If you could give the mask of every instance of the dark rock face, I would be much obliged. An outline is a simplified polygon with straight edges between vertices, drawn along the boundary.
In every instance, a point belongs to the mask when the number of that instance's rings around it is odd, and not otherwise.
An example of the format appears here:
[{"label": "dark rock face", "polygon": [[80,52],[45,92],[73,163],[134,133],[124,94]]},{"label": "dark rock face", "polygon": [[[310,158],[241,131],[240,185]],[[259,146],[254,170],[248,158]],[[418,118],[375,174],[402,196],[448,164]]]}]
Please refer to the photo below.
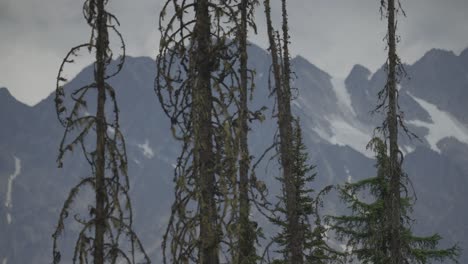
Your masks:
[{"label": "dark rock face", "polygon": [[[406,66],[410,79],[403,79],[400,90],[400,102],[409,126],[421,139],[411,141],[401,134],[402,148],[406,154],[405,167],[414,185],[418,199],[413,216],[416,220],[414,227],[422,235],[437,232],[445,238],[444,244],[448,245],[458,241],[463,249],[468,243],[468,206],[465,202],[468,180],[468,49],[458,56],[448,52],[433,49],[413,65]],[[56,169],[57,150],[63,131],[57,120],[52,95],[31,108],[15,100],[6,89],[1,88],[0,96],[0,264],[5,258],[9,263],[48,263],[51,259],[52,234],[61,207],[67,193],[79,180],[90,172],[79,151],[65,158],[64,169]],[[337,80],[301,57],[292,59],[293,70],[297,76],[292,86],[297,89],[292,111],[301,119],[312,163],[317,165],[316,190],[328,184],[337,184],[374,175],[375,171],[372,153],[366,152],[365,146],[382,117],[369,115],[377,102],[376,95],[385,83],[385,72],[383,68],[374,73],[357,64],[345,80]],[[117,92],[122,130],[126,138],[136,230],[155,264],[159,262],[160,245],[173,198],[172,189],[173,168],[180,146],[171,136],[168,119],[163,114],[153,90],[156,63],[150,58],[133,58],[129,57],[122,72],[111,81]],[[271,144],[276,128],[270,114],[274,108],[273,99],[269,98],[268,81],[270,59],[266,51],[252,45],[249,50],[251,67],[256,69],[256,89],[251,107],[255,110],[267,105],[266,114],[269,118],[261,124],[251,124],[251,153],[257,157]],[[272,191],[278,190],[276,163],[272,161],[269,170],[260,169],[257,173],[269,186]],[[67,89],[85,84],[92,76],[92,67],[87,67],[69,84]],[[75,238],[72,224],[67,232],[62,244],[72,247]],[[328,204],[330,212],[341,210],[336,198],[331,197]],[[468,263],[468,253],[460,259],[460,263]],[[16,158],[20,161],[19,174],[12,177],[18,169]],[[449,122],[441,122],[440,116],[450,118]]]}]

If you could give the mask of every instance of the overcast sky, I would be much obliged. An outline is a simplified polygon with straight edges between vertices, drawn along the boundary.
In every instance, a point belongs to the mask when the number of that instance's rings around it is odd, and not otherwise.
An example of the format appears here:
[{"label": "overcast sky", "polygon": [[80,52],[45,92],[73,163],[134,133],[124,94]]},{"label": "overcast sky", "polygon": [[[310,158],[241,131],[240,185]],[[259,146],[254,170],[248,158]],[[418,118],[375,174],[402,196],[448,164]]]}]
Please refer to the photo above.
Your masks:
[{"label": "overcast sky", "polygon": [[[83,1],[73,0],[0,0],[0,87],[7,87],[13,95],[21,101],[30,104],[35,104],[55,89],[55,77],[62,58],[71,47],[89,40],[89,30],[82,17],[81,7]],[[380,0],[289,0],[290,28],[293,55],[301,55],[320,68],[336,77],[345,77],[354,64],[362,64],[373,71],[383,64],[385,56],[383,39],[385,32],[385,21],[380,21],[379,6]],[[399,30],[402,40],[398,48],[404,62],[412,63],[433,47],[454,51],[457,55],[468,46],[468,0],[402,0],[407,16],[399,21]],[[146,56],[155,57],[158,46],[159,34],[157,30],[157,17],[161,8],[162,0],[111,0],[109,6],[114,14],[118,16],[122,25],[121,31],[126,40],[128,54],[134,56]],[[256,14],[260,33],[249,39],[263,48],[267,48],[263,11],[261,6]],[[68,76],[73,76],[90,61],[82,58],[74,67],[67,69]],[[276,8],[276,21],[279,14]]]}]

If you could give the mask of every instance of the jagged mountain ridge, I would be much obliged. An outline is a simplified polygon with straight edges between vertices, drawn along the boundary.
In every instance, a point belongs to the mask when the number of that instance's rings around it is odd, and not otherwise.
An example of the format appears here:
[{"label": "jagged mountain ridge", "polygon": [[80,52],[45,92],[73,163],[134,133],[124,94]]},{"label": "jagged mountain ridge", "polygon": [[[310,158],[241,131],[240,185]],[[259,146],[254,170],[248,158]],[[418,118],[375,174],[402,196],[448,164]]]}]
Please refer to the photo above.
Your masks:
[{"label": "jagged mountain ridge", "polygon": [[[446,238],[445,243],[460,242],[461,248],[467,248],[468,227],[464,224],[468,218],[464,191],[468,186],[468,120],[466,120],[468,92],[468,49],[458,55],[434,49],[406,70],[411,79],[403,79],[400,91],[401,104],[410,128],[419,135],[422,141],[409,141],[402,135],[406,169],[415,186],[418,198],[414,214],[416,220],[415,228],[425,234],[439,233]],[[56,168],[57,149],[63,130],[57,122],[52,94],[32,108],[17,101],[5,89],[0,90],[0,202],[0,260],[8,263],[49,263],[51,258],[51,237],[63,199],[75,182],[89,171],[78,153],[67,156],[62,171]],[[384,85],[385,73],[383,67],[374,73],[361,66],[355,66],[346,80],[334,78],[301,57],[292,59],[293,69],[297,76],[293,84],[297,91],[292,110],[301,120],[312,162],[317,165],[316,190],[327,184],[335,184],[370,176],[374,173],[372,155],[364,148],[381,116],[368,114],[376,104],[376,93]],[[155,264],[160,255],[160,243],[172,200],[172,168],[179,149],[169,130],[169,121],[162,112],[153,90],[155,63],[151,58],[134,58],[128,57],[122,72],[110,81],[116,90],[121,114],[120,121],[127,145],[136,228]],[[268,106],[267,116],[271,118],[271,112],[274,105],[272,98],[268,98],[268,82],[270,59],[267,52],[253,45],[249,50],[251,68],[257,69],[255,98],[251,105],[255,110],[264,105]],[[276,123],[269,118],[265,123],[252,125],[251,150],[257,158],[265,148],[271,144]],[[67,85],[67,90],[84,84],[92,78],[92,67],[87,67]],[[269,171],[259,173],[273,191],[279,187],[274,179],[277,174],[273,167]],[[73,243],[73,230],[63,243]],[[339,205],[332,204],[330,210],[339,210]],[[460,263],[468,262],[465,254]]]}]

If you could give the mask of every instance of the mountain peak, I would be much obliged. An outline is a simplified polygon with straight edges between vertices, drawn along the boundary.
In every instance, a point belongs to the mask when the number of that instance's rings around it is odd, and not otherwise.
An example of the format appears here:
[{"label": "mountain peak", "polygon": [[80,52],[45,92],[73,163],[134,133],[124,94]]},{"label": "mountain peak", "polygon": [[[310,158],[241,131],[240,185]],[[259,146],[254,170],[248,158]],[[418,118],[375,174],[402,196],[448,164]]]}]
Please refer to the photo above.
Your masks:
[{"label": "mountain peak", "polygon": [[462,58],[464,58],[468,59],[468,46],[467,48],[463,50],[460,54],[461,59]]},{"label": "mountain peak", "polygon": [[445,65],[447,66],[453,64],[457,59],[458,58],[453,51],[450,51],[442,49],[437,48],[433,48],[425,53],[422,57],[413,64],[413,68],[414,66],[423,65]]},{"label": "mountain peak", "polygon": [[0,96],[4,96],[8,95],[11,96],[11,94],[7,88],[5,87],[1,87],[0,90]]},{"label": "mountain peak", "polygon": [[300,55],[298,55],[296,56],[291,60],[302,63],[306,63],[311,64],[306,58]]},{"label": "mountain peak", "polygon": [[442,49],[434,48],[425,53],[425,55],[419,60],[422,61],[432,61],[447,60],[445,59],[456,57],[456,56],[453,51],[446,50]]},{"label": "mountain peak", "polygon": [[436,48],[434,48],[426,52],[425,56],[432,57],[450,56],[455,56],[454,52],[452,51]]},{"label": "mountain peak", "polygon": [[298,55],[292,59],[291,62],[297,68],[303,68],[309,70],[307,71],[311,71],[312,74],[324,75],[328,77],[330,80],[331,76],[328,73],[322,70],[310,62],[305,58],[302,56]]},{"label": "mountain peak", "polygon": [[364,65],[357,64],[355,65],[354,65],[348,76],[348,78],[353,78],[351,77],[358,76],[364,78],[368,78],[371,74],[370,70],[363,66]]},{"label": "mountain peak", "polygon": [[0,88],[0,113],[8,115],[11,117],[15,117],[18,113],[26,109],[30,109],[31,107],[17,100],[10,92],[7,88],[3,87],[4,88]]},{"label": "mountain peak", "polygon": [[0,89],[0,102],[3,102],[7,100],[10,101],[12,100],[17,101],[16,99],[10,92],[7,88],[3,87],[1,88]]}]

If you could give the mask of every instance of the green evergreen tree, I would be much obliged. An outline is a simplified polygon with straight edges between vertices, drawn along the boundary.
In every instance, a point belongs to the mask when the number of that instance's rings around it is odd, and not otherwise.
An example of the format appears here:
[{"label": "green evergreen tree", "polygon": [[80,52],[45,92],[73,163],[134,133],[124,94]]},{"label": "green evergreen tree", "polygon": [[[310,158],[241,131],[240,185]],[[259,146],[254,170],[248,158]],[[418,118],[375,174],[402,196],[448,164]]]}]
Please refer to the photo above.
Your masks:
[{"label": "green evergreen tree", "polygon": [[[338,253],[329,247],[325,242],[325,235],[326,230],[322,224],[317,213],[320,198],[317,196],[315,201],[316,205],[314,210],[314,199],[310,196],[313,189],[308,189],[306,185],[315,179],[315,174],[310,174],[315,167],[306,164],[307,158],[307,153],[302,142],[302,135],[299,123],[295,122],[291,110],[291,69],[289,45],[290,41],[288,22],[287,0],[280,1],[281,5],[282,20],[281,34],[274,30],[271,17],[271,7],[270,0],[264,0],[268,36],[270,47],[274,85],[273,90],[276,97],[278,111],[277,115],[279,132],[277,145],[282,176],[278,178],[282,185],[282,194],[270,220],[281,229],[280,233],[272,239],[279,248],[278,253],[282,254],[284,258],[275,260],[274,263],[326,263],[335,259]],[[315,226],[313,230],[309,222],[310,217],[315,217]]]},{"label": "green evergreen tree", "polygon": [[279,239],[286,239],[280,242],[286,244],[286,251],[287,261],[299,264],[303,263],[302,236],[299,227],[299,217],[295,198],[297,194],[294,183],[294,177],[292,171],[292,156],[293,151],[292,147],[293,141],[293,119],[291,109],[291,85],[290,87],[291,75],[289,49],[288,17],[287,14],[286,1],[282,0],[282,31],[283,41],[276,38],[280,34],[274,30],[271,18],[271,9],[270,0],[265,0],[264,2],[267,25],[267,29],[270,48],[270,52],[272,59],[272,65],[274,81],[274,88],[278,109],[277,118],[278,116],[279,143],[278,141],[279,156],[282,173],[282,178],[285,207],[286,223],[287,236]]},{"label": "green evergreen tree", "polygon": [[[389,180],[387,175],[390,165],[387,146],[382,139],[375,136],[367,146],[375,152],[377,173],[375,177],[365,179],[352,183],[347,183],[339,188],[341,198],[351,212],[349,215],[334,216],[328,217],[332,224],[331,228],[337,233],[339,239],[346,243],[348,256],[350,261],[357,259],[359,263],[370,264],[380,264],[391,263],[390,236],[391,238],[390,220],[388,203],[390,192]],[[457,246],[446,249],[437,249],[437,244],[441,238],[438,234],[428,237],[418,237],[413,234],[410,228],[411,219],[408,217],[412,207],[412,199],[408,196],[400,197],[401,212],[403,217],[400,231],[402,239],[401,241],[404,263],[413,263],[424,264],[434,260],[440,261],[449,259],[455,262],[458,250]]]},{"label": "green evergreen tree", "polygon": [[[361,263],[365,263],[382,264],[390,262],[389,247],[388,243],[390,234],[386,225],[388,225],[386,201],[389,190],[388,182],[385,177],[385,173],[388,168],[387,148],[384,142],[380,139],[376,137],[369,143],[368,147],[375,151],[377,163],[377,176],[359,181],[354,183],[349,182],[342,186],[338,187],[341,199],[348,207],[351,212],[351,215],[332,216],[327,219],[332,221],[331,227],[336,233],[341,241],[346,243],[347,251],[351,261],[355,258]],[[409,204],[407,199],[401,203]],[[362,197],[367,193],[370,197]]]},{"label": "green evergreen tree", "polygon": [[[307,149],[303,142],[302,133],[299,121],[296,119],[293,133],[293,140],[292,147],[293,151],[292,160],[292,165],[293,183],[297,192],[294,201],[296,204],[296,213],[299,219],[297,228],[300,230],[301,251],[302,250],[301,256],[303,263],[317,264],[334,263],[339,260],[340,253],[328,246],[325,235],[327,230],[321,221],[318,210],[321,206],[321,195],[329,191],[330,187],[326,188],[316,195],[314,189],[310,187],[316,178],[315,166],[309,165]],[[281,264],[291,263],[288,248],[291,232],[288,230],[287,217],[288,212],[285,205],[286,199],[285,182],[283,178],[277,177],[283,186],[283,193],[278,197],[279,201],[275,209],[275,216],[270,218],[273,223],[280,227],[280,232],[273,238],[273,242],[280,248],[276,251],[284,256],[280,259],[275,259],[272,263]]]},{"label": "green evergreen tree", "polygon": [[385,111],[386,116],[381,127],[377,128],[378,132],[382,133],[389,150],[388,159],[388,166],[385,167],[385,174],[388,184],[388,195],[385,196],[386,214],[386,220],[385,227],[389,228],[388,232],[389,252],[390,250],[389,261],[393,264],[403,264],[412,262],[425,263],[433,259],[438,260],[443,260],[450,259],[455,261],[458,254],[458,248],[455,246],[445,250],[438,250],[437,245],[441,237],[437,235],[426,237],[418,237],[414,236],[411,230],[411,218],[409,215],[412,210],[412,205],[409,201],[408,190],[408,176],[403,170],[403,155],[399,148],[398,141],[398,134],[399,130],[411,134],[405,125],[399,106],[397,85],[400,81],[400,78],[406,73],[397,52],[397,45],[399,38],[396,33],[397,27],[397,17],[400,12],[404,13],[401,5],[400,0],[381,0],[381,14],[387,18],[387,34],[386,39],[388,50],[388,55],[386,67],[387,73],[387,82],[384,88],[380,91],[379,96],[380,103],[377,107],[377,111],[381,110]]},{"label": "green evergreen tree", "polygon": [[340,188],[341,197],[351,211],[351,215],[330,217],[333,229],[337,232],[339,238],[346,242],[349,256],[356,258],[363,263],[379,263],[402,264],[413,263],[426,264],[433,260],[442,261],[450,260],[456,262],[459,250],[456,245],[447,249],[439,249],[438,244],[441,238],[438,234],[427,237],[420,237],[413,234],[411,227],[413,221],[410,216],[414,200],[412,198],[408,189],[408,175],[402,170],[403,160],[403,155],[399,148],[398,141],[398,131],[402,130],[409,135],[414,135],[406,128],[399,106],[397,85],[406,72],[396,51],[398,37],[396,36],[397,14],[403,11],[399,0],[381,0],[381,15],[387,19],[388,32],[385,39],[388,47],[388,55],[386,67],[387,73],[387,81],[384,87],[379,93],[379,103],[375,112],[383,111],[385,116],[382,126],[376,128],[376,132],[380,133],[382,138],[374,137],[367,146],[375,150],[377,162],[377,176],[354,183],[349,183]]},{"label": "green evergreen tree", "polygon": [[[315,194],[315,190],[309,186],[314,182],[316,175],[315,171],[315,166],[309,164],[307,149],[303,142],[302,135],[302,130],[298,120],[296,120],[293,132],[293,154],[292,163],[293,183],[297,192],[295,199],[299,224],[297,228],[302,231],[300,239],[301,243],[303,263],[317,264],[334,263],[339,260],[340,253],[328,246],[325,235],[326,229],[321,222],[318,210],[321,206],[320,195],[329,191],[330,187],[325,188],[320,194]],[[283,255],[283,259],[277,259],[272,263],[291,263],[288,256],[288,245],[290,242],[290,233],[286,219],[287,213],[285,206],[285,184],[283,178],[279,177],[278,178],[282,185],[283,194],[278,197],[279,201],[275,209],[275,217],[269,218],[273,223],[280,227],[280,231],[273,239],[279,249],[277,252]],[[313,225],[310,221],[313,220]]]}]

